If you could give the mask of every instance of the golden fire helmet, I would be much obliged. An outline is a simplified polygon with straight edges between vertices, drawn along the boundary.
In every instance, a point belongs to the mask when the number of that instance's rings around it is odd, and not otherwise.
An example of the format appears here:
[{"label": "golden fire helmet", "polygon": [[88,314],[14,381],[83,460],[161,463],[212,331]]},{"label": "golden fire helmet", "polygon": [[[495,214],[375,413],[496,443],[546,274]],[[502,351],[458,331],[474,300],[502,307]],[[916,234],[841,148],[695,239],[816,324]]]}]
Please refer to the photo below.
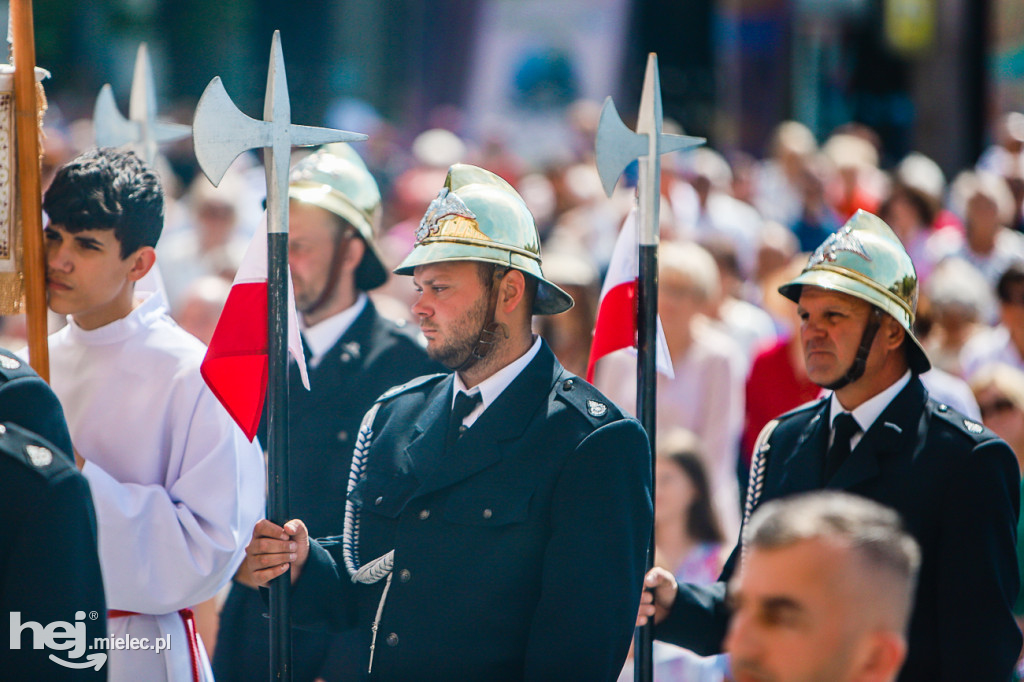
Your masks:
[{"label": "golden fire helmet", "polygon": [[798,303],[802,286],[813,286],[850,295],[870,303],[894,318],[904,327],[911,342],[907,347],[910,366],[917,374],[927,371],[931,366],[923,347],[913,332],[918,295],[918,280],[913,263],[899,239],[887,224],[875,215],[859,209],[840,230],[833,234],[816,250],[799,276],[779,288],[779,293]]},{"label": "golden fire helmet", "polygon": [[518,193],[505,181],[489,171],[467,164],[457,164],[450,167],[444,187],[428,208],[417,230],[414,249],[394,271],[398,275],[412,275],[417,266],[441,262],[460,261],[476,261],[514,268],[535,278],[538,283],[537,293],[532,310],[533,314],[558,314],[574,306],[571,296],[545,278],[541,269],[540,238],[532,215]]},{"label": "golden fire helmet", "polygon": [[375,242],[381,214],[381,196],[376,182],[357,153],[347,143],[332,143],[321,148],[294,166],[289,176],[289,199],[319,207],[340,217],[354,227],[368,247],[356,272],[356,285],[361,290],[367,291],[384,284],[388,275]]}]

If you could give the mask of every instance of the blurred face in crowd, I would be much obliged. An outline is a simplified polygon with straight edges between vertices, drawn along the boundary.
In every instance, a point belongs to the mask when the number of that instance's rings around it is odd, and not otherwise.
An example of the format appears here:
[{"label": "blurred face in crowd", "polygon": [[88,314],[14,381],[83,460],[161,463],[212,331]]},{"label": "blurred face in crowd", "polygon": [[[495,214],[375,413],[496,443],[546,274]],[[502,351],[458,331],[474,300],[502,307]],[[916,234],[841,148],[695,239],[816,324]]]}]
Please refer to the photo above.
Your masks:
[{"label": "blurred face in crowd", "polygon": [[669,344],[673,345],[674,339],[681,335],[688,335],[691,321],[703,309],[703,305],[692,281],[684,274],[672,268],[662,268],[659,274],[659,285],[658,308]]},{"label": "blurred face in crowd", "polygon": [[[976,392],[976,398],[981,412],[983,423],[1017,450],[1021,450],[1024,443],[1024,410],[1017,406],[1014,401],[994,384],[990,384]],[[1017,452],[1018,458],[1024,456],[1024,452]]]},{"label": "blurred face in crowd", "polygon": [[891,680],[895,675],[891,661],[880,654],[879,647],[892,645],[893,634],[879,630],[866,606],[872,597],[870,581],[858,573],[858,564],[849,549],[835,543],[814,538],[771,549],[752,547],[730,589],[733,613],[724,648],[731,656],[732,673],[736,682],[859,682]]},{"label": "blurred face in crowd", "polygon": [[1019,344],[1024,342],[1024,284],[1018,283],[1007,288],[1005,300],[1000,301],[1000,320],[1003,326],[1009,331],[1012,338]]},{"label": "blurred face in crowd", "polygon": [[669,457],[658,457],[656,464],[656,480],[655,523],[671,522],[677,519],[686,518],[697,494],[696,487],[687,472],[677,463]]},{"label": "blurred face in crowd", "polygon": [[966,206],[965,226],[969,242],[973,245],[977,243],[982,243],[987,246],[989,241],[994,239],[1000,227],[999,213],[997,204],[987,195],[980,193],[975,193],[968,200]]}]

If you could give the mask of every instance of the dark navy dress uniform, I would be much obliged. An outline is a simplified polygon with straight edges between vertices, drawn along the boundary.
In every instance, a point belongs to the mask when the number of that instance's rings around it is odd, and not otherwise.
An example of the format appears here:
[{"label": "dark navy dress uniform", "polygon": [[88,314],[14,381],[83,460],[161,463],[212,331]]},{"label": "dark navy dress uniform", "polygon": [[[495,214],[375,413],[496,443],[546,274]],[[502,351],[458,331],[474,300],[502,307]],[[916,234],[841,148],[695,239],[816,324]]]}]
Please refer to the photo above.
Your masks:
[{"label": "dark navy dress uniform", "polygon": [[[58,451],[55,445],[8,421],[0,427],[0,490],[4,501],[0,508],[0,613],[3,623],[0,651],[0,677],[6,680],[106,680],[106,650],[89,648],[106,635],[106,609],[98,555],[95,515],[88,484],[67,455]],[[70,625],[60,629],[62,650],[51,648],[34,649],[36,635],[28,622],[38,623],[43,628],[59,621]],[[20,629],[19,648],[10,647],[12,614],[16,612]],[[70,663],[85,665],[92,655],[95,666],[87,668],[65,667],[49,659],[51,654]]]},{"label": "dark navy dress uniform", "polygon": [[12,422],[42,437],[57,447],[60,453],[70,458],[73,464],[73,452],[71,440],[61,405],[51,389],[23,359],[0,347],[0,422]]},{"label": "dark navy dress uniform", "polygon": [[[781,416],[767,440],[767,461],[761,502],[824,487],[856,493],[896,509],[922,549],[922,564],[910,627],[908,657],[898,679],[902,682],[1004,682],[1009,679],[1021,647],[1021,636],[1010,611],[1019,587],[1015,550],[1016,523],[1018,519],[1020,476],[1016,459],[1008,445],[983,426],[930,398],[916,374],[870,427],[829,482],[824,480],[824,459],[830,436],[829,399],[820,400]],[[669,617],[656,628],[656,637],[707,654],[720,651],[729,616],[724,603],[725,581],[707,588],[682,585]],[[720,580],[727,581],[738,567],[738,549],[729,560]]]},{"label": "dark navy dress uniform", "polygon": [[[622,667],[635,621],[652,518],[649,445],[643,429],[591,386],[563,369],[545,343],[534,358],[447,451],[446,442],[454,379],[452,375],[423,378],[382,399],[374,423],[365,476],[352,495],[361,508],[358,555],[364,564],[394,549],[393,577],[382,613],[370,680],[439,680],[615,680]],[[293,591],[294,618],[305,625],[342,629],[357,626],[364,640],[360,677],[366,674],[372,624],[385,584],[352,584],[343,561],[342,537],[311,543],[310,557]]]},{"label": "dark navy dress uniform", "polygon": [[[304,519],[312,537],[335,535],[343,530],[345,498],[353,448],[361,419],[377,397],[390,388],[418,376],[438,372],[444,368],[428,358],[414,326],[387,320],[368,299],[365,307],[316,367],[309,367],[310,391],[306,390],[295,367],[289,373],[289,477],[290,517]],[[217,682],[246,681],[265,678],[269,670],[269,624],[265,606],[256,590],[235,584],[223,608],[213,666]],[[293,680],[303,682],[321,678],[328,681],[348,679],[339,670],[352,669],[355,647],[350,636],[294,630],[293,635]],[[261,425],[261,440],[265,434],[266,418]]]}]

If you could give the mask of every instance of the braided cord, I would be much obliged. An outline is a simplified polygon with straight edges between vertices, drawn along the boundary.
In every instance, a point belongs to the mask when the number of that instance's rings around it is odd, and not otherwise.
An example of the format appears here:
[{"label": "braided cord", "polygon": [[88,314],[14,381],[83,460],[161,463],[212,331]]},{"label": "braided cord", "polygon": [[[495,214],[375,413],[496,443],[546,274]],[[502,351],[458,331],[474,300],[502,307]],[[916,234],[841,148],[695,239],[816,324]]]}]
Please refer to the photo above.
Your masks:
[{"label": "braided cord", "polygon": [[764,427],[756,440],[749,475],[741,535],[741,558],[746,556],[748,529],[749,521],[760,500],[764,486],[764,481],[770,447],[769,439],[779,423],[778,420],[772,420]]}]

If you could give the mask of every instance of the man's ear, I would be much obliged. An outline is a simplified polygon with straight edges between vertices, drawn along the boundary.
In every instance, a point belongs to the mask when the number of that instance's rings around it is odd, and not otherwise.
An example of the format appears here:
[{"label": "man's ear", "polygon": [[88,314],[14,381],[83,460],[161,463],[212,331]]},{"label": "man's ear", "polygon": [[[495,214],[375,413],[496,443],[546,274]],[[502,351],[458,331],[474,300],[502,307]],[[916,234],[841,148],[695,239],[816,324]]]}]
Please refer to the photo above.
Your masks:
[{"label": "man's ear", "polygon": [[510,313],[516,309],[523,301],[526,289],[526,283],[524,274],[518,270],[510,268],[499,283],[500,290],[499,307],[506,313]]},{"label": "man's ear", "polygon": [[891,316],[885,315],[883,318],[883,323],[881,331],[886,345],[889,349],[895,349],[901,347],[906,339],[907,333],[903,326]]},{"label": "man's ear", "polygon": [[143,246],[127,258],[131,261],[131,267],[127,275],[129,280],[136,283],[148,273],[155,263],[156,257],[155,248],[148,246]]},{"label": "man's ear", "polygon": [[904,638],[897,633],[886,631],[879,631],[870,634],[866,646],[862,651],[862,656],[854,679],[858,682],[890,682],[895,679],[906,657],[907,647]]},{"label": "man's ear", "polygon": [[353,271],[358,268],[366,251],[367,246],[363,240],[357,236],[352,236],[345,250],[344,259],[344,266],[348,269]]}]

